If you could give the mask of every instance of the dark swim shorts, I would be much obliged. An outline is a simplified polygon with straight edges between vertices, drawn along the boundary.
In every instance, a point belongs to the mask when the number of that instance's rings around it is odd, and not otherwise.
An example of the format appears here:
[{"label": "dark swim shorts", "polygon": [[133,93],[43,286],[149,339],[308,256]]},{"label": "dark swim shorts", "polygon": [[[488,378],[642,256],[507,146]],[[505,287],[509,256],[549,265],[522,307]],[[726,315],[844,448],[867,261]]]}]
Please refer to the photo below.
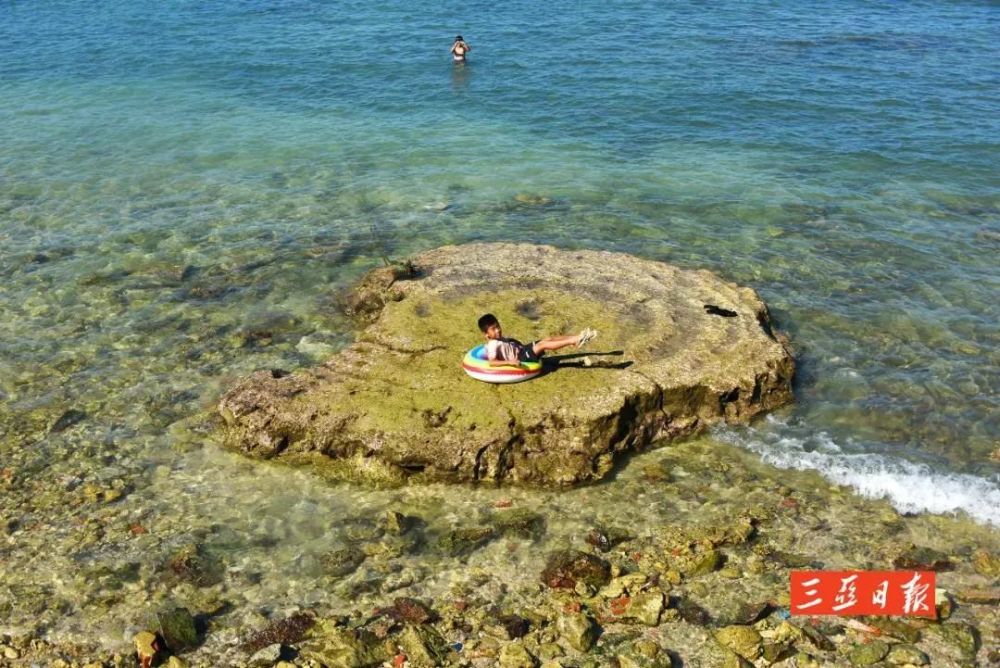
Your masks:
[{"label": "dark swim shorts", "polygon": [[521,344],[521,345],[518,357],[518,361],[523,362],[530,362],[539,361],[541,358],[534,353],[534,344],[538,341],[534,341],[526,345]]}]

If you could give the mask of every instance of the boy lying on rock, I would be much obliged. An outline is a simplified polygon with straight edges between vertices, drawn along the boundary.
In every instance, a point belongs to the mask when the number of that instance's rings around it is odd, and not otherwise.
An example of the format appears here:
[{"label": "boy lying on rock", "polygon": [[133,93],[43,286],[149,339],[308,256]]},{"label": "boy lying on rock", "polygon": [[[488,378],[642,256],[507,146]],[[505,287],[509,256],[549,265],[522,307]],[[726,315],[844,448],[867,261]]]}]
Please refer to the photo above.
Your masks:
[{"label": "boy lying on rock", "polygon": [[596,337],[598,332],[590,328],[586,328],[576,335],[564,335],[549,337],[534,341],[527,346],[515,339],[503,337],[501,326],[497,318],[489,312],[478,319],[478,326],[487,338],[486,355],[490,366],[518,366],[523,362],[539,361],[546,351],[554,351],[572,345],[579,348]]}]

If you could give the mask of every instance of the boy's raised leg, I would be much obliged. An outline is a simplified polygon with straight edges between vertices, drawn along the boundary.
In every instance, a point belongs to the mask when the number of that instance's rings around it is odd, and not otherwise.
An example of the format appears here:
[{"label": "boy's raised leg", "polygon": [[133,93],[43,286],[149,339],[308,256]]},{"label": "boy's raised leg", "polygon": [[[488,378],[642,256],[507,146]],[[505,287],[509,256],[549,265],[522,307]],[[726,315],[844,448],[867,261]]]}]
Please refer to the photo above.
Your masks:
[{"label": "boy's raised leg", "polygon": [[587,328],[577,335],[565,335],[545,338],[535,342],[532,349],[537,357],[547,351],[554,351],[569,346],[574,346],[579,347],[596,337],[597,331]]}]

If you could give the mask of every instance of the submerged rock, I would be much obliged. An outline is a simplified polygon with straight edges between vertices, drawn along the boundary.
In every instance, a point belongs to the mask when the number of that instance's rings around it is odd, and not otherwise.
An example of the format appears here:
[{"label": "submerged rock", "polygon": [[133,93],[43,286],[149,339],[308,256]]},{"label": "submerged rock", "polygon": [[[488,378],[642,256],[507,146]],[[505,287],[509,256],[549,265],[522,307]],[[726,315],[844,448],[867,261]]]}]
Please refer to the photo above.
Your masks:
[{"label": "submerged rock", "polygon": [[691,555],[686,559],[678,559],[679,570],[689,577],[695,577],[713,572],[719,568],[723,561],[723,556],[721,552],[717,550],[711,549],[704,552],[696,553]]},{"label": "submerged rock", "polygon": [[53,433],[58,433],[66,430],[87,418],[87,414],[81,410],[71,409],[64,412],[55,422],[49,430]]},{"label": "submerged rock", "polygon": [[673,602],[680,618],[690,624],[698,626],[706,626],[711,620],[711,616],[706,610],[695,602],[687,598],[680,598]]},{"label": "submerged rock", "polygon": [[527,651],[521,643],[512,643],[502,647],[499,654],[499,664],[500,668],[534,668],[537,664],[534,657]]},{"label": "submerged rock", "polygon": [[906,644],[896,644],[891,647],[886,656],[885,660],[888,664],[893,665],[906,666],[904,665],[919,666],[928,665],[930,662],[929,657],[923,652],[912,645]]},{"label": "submerged rock", "polygon": [[770,612],[772,606],[767,602],[728,599],[723,601],[717,614],[715,622],[722,626],[735,625],[750,625]]},{"label": "submerged rock", "polygon": [[378,666],[390,656],[384,644],[370,632],[363,630],[353,630],[338,628],[327,621],[319,623],[309,631],[309,637],[299,647],[300,657],[330,668],[362,668]]},{"label": "submerged rock", "polygon": [[554,553],[550,556],[542,573],[542,581],[548,586],[555,589],[574,589],[578,583],[582,583],[590,587],[597,588],[604,586],[610,581],[610,564],[597,556],[574,550],[562,550]]},{"label": "submerged rock", "polygon": [[426,524],[421,518],[414,516],[408,516],[396,511],[388,510],[384,515],[380,524],[386,532],[399,535],[420,528]]},{"label": "submerged rock", "polygon": [[190,543],[182,546],[169,557],[166,564],[167,569],[179,580],[188,582],[199,587],[205,587],[217,584],[224,579],[225,567],[221,560],[207,551],[202,544]]},{"label": "submerged rock", "polygon": [[721,668],[753,668],[754,664],[734,652],[729,652],[721,665]]},{"label": "submerged rock", "polygon": [[581,652],[587,652],[595,643],[599,634],[599,629],[594,621],[584,613],[569,613],[559,616],[556,626],[562,640],[571,647]]},{"label": "submerged rock", "polygon": [[294,314],[277,311],[262,311],[247,315],[244,325],[239,333],[245,343],[270,341],[281,335],[294,331],[299,322]]},{"label": "submerged rock", "polygon": [[468,554],[495,538],[497,532],[491,527],[468,527],[452,529],[441,536],[438,541],[439,548],[445,553],[451,556],[460,556]]},{"label": "submerged rock", "polygon": [[963,602],[976,605],[996,605],[1000,604],[1000,587],[982,589],[969,588],[961,590],[956,593],[956,597]]},{"label": "submerged rock", "polygon": [[752,661],[762,654],[762,638],[758,632],[747,626],[734,625],[721,628],[715,634],[716,639],[719,643],[747,660]]},{"label": "submerged rock", "polygon": [[515,614],[502,615],[498,618],[499,626],[503,631],[503,635],[508,639],[516,639],[525,636],[528,632],[530,628],[530,620]]},{"label": "submerged rock", "polygon": [[195,647],[198,643],[198,636],[193,617],[188,609],[181,607],[167,607],[157,612],[153,617],[156,629],[170,651],[176,653]]},{"label": "submerged rock", "polygon": [[[622,453],[646,446],[654,440],[690,435],[718,421],[742,424],[759,413],[790,401],[794,364],[786,342],[775,334],[767,308],[753,290],[731,284],[706,271],[688,271],[622,254],[564,250],[524,244],[472,244],[431,250],[406,264],[372,271],[345,300],[345,310],[368,324],[356,342],[320,366],[287,375],[263,370],[239,381],[219,402],[226,446],[252,456],[319,465],[332,476],[393,484],[415,475],[426,480],[502,480],[538,484],[571,484],[603,477]],[[471,380],[461,370],[464,351],[483,341],[475,320],[488,310],[499,317],[507,335],[527,341],[592,326],[601,332],[586,356],[602,363],[585,366],[572,348],[548,355],[542,375],[527,383],[501,386]],[[705,310],[710,303],[737,314],[722,318]]]},{"label": "submerged rock", "polygon": [[885,617],[872,617],[864,619],[865,623],[881,631],[883,635],[910,643],[915,643],[920,641],[921,637],[921,633],[919,629],[902,620]]},{"label": "submerged rock", "polygon": [[419,625],[407,625],[399,636],[398,641],[399,646],[405,655],[409,664],[417,668],[430,668],[445,665],[450,651],[446,641],[432,626],[421,624]]},{"label": "submerged rock", "polygon": [[243,643],[242,647],[246,652],[254,653],[273,644],[294,644],[303,638],[316,622],[312,616],[301,613],[296,613],[287,618],[273,622],[263,629],[254,633]]},{"label": "submerged rock", "polygon": [[664,593],[655,589],[639,593],[630,599],[630,605],[622,616],[626,618],[633,619],[644,625],[652,627],[657,625],[664,607]]},{"label": "submerged rock", "polygon": [[537,540],[543,536],[546,530],[546,524],[544,516],[528,510],[518,509],[497,514],[493,519],[493,524],[499,534],[509,537]]},{"label": "submerged rock", "polygon": [[855,646],[848,654],[848,659],[853,666],[869,666],[877,664],[885,658],[889,651],[889,645],[883,641],[879,640],[873,640],[869,642]]},{"label": "submerged rock", "polygon": [[407,597],[400,597],[395,599],[393,605],[380,611],[381,612],[394,620],[418,624],[422,624],[436,619],[437,615],[429,606],[418,600]]},{"label": "submerged rock", "polygon": [[827,636],[825,632],[808,624],[798,627],[804,637],[819,651],[827,651],[831,652],[836,649],[836,645]]},{"label": "submerged rock", "polygon": [[935,632],[940,640],[945,644],[956,650],[964,659],[973,659],[979,647],[979,634],[977,629],[969,624],[961,623],[944,623],[929,627]]},{"label": "submerged rock", "polygon": [[546,205],[551,204],[553,200],[548,197],[534,193],[518,193],[514,198],[515,201],[522,204],[537,205]]},{"label": "submerged rock", "polygon": [[632,538],[625,530],[613,527],[595,527],[590,530],[585,538],[586,542],[602,552],[607,552],[615,546]]},{"label": "submerged rock", "polygon": [[282,652],[282,645],[275,643],[264,648],[253,654],[248,661],[249,668],[271,668],[276,662],[280,660]]},{"label": "submerged rock", "polygon": [[161,648],[159,640],[155,634],[149,631],[141,631],[135,635],[133,640],[139,665],[143,668],[147,668],[151,667],[154,661],[160,656]]},{"label": "submerged rock", "polygon": [[927,547],[917,546],[911,546],[893,559],[893,566],[898,569],[909,570],[920,570],[943,571],[954,569],[954,564],[947,555]]},{"label": "submerged rock", "polygon": [[335,577],[343,577],[352,573],[359,567],[366,557],[365,553],[358,549],[349,547],[335,550],[322,556],[320,562],[325,573]]},{"label": "submerged rock", "polygon": [[789,657],[793,654],[793,646],[789,643],[779,643],[765,642],[762,647],[762,657],[767,665],[781,661]]}]

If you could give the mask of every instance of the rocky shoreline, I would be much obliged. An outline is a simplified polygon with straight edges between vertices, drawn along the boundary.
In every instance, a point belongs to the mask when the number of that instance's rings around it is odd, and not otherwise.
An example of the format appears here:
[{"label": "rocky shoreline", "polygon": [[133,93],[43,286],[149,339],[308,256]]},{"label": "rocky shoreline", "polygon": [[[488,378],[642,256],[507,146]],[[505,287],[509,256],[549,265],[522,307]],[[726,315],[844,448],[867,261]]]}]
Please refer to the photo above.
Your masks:
[{"label": "rocky shoreline", "polygon": [[[77,637],[68,643],[33,632],[0,636],[0,654],[10,666],[138,666],[133,641],[147,654],[156,646],[154,665],[279,667],[416,666],[588,667],[609,666],[977,666],[997,662],[1000,621],[1000,540],[993,529],[942,516],[900,516],[886,502],[861,499],[811,473],[780,472],[755,462],[751,455],[707,439],[680,443],[637,459],[613,484],[642,500],[652,487],[679,511],[643,529],[598,512],[589,530],[568,539],[548,540],[559,533],[560,512],[534,505],[529,491],[495,490],[476,516],[443,525],[413,503],[403,503],[367,521],[352,521],[352,542],[322,559],[329,605],[300,607],[241,604],[239,575],[197,544],[180,547],[163,566],[169,585],[144,583],[157,589],[134,613],[134,629],[112,652]],[[938,619],[788,617],[788,572],[796,568],[926,568],[938,571]],[[599,486],[570,492],[582,503],[601,491]],[[519,580],[507,579],[501,569],[509,563],[525,576]]]}]

